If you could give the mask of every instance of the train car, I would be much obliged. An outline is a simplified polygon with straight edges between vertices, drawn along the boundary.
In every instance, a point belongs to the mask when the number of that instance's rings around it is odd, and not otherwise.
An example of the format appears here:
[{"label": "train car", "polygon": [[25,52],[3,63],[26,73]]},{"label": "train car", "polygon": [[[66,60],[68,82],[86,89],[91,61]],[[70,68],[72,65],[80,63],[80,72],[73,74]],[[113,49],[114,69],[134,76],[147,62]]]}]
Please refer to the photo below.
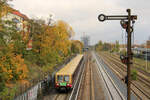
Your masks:
[{"label": "train car", "polygon": [[67,64],[65,65],[67,66],[65,66],[57,72],[56,71],[55,78],[55,87],[58,91],[62,89],[64,89],[68,91],[69,90],[73,88],[74,84],[74,79],[76,76],[79,64],[80,64],[83,58],[83,56],[84,55],[80,54],[78,55],[74,58]]},{"label": "train car", "polygon": [[135,55],[133,56],[138,58],[150,60],[150,49],[149,48],[145,49],[147,48],[133,48],[132,50],[134,54]]}]

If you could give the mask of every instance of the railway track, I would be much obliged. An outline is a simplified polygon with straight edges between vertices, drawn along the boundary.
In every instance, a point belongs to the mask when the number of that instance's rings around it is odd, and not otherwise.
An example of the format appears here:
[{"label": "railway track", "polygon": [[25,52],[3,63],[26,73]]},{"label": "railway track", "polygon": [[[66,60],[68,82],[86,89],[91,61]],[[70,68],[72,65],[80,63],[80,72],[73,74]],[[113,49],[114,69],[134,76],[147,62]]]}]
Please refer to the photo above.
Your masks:
[{"label": "railway track", "polygon": [[[125,77],[126,73],[126,72],[118,68],[116,65],[109,61],[106,60],[108,59],[100,58],[106,63],[104,64],[108,65],[111,70],[121,79],[123,79]],[[140,96],[135,92],[134,91],[135,87],[133,90],[131,87],[132,92],[137,96],[137,98],[143,99],[141,97],[144,95]],[[122,84],[124,84],[123,81]],[[109,63],[108,64],[108,62],[109,62]],[[133,86],[134,86],[134,85],[133,84]]]},{"label": "railway track", "polygon": [[[150,77],[150,73],[149,73],[142,69],[138,67],[133,66],[133,68],[137,70],[141,73],[147,76],[148,77]],[[119,61],[120,61],[119,55],[113,54],[112,55],[114,56],[110,56],[113,58]],[[133,62],[133,65],[142,66],[140,64]],[[106,54],[106,53],[105,52],[105,54]],[[107,53],[107,55],[108,55],[108,54]]]},{"label": "railway track", "polygon": [[[123,71],[127,72],[127,70],[125,69],[127,69],[126,65],[122,64],[120,61],[120,59],[115,59],[117,60],[113,59],[111,59],[115,57],[110,57],[105,55],[105,57],[107,57],[110,61],[114,62],[118,67],[119,65],[119,69],[120,67]],[[144,76],[142,75],[144,74],[138,71],[138,75],[137,73],[138,77],[138,81],[139,80],[147,86],[150,87],[150,83],[149,85],[150,81],[149,79],[148,79]],[[150,76],[146,76],[149,77],[150,77]],[[121,64],[121,68],[120,66]],[[132,69],[134,69],[133,67]]]},{"label": "railway track", "polygon": [[97,66],[93,59],[92,55],[90,54],[92,53],[87,54],[89,55],[86,60],[85,65],[84,63],[84,68],[81,75],[79,82],[76,88],[74,88],[74,91],[76,92],[72,92],[73,95],[71,99],[68,100],[105,100],[104,98],[108,95],[104,95],[104,91],[103,87],[102,83],[103,84],[101,79],[99,75],[97,70]]},{"label": "railway track", "polygon": [[105,85],[105,89],[107,90],[108,95],[107,95],[109,100],[125,100],[126,97],[121,93],[119,89],[114,82],[110,75],[109,73],[108,75],[108,73],[104,67],[103,63],[99,60],[95,54],[93,52],[93,57],[94,57],[98,66],[99,74],[102,78]]},{"label": "railway track", "polygon": [[86,64],[88,59],[87,60],[88,56],[87,53],[84,58],[84,62],[83,60],[84,64],[83,62],[80,68],[80,72],[78,73],[80,73],[77,77],[77,82],[76,80],[75,85],[68,100],[77,100],[79,94],[79,90],[81,85],[81,81],[83,80],[83,77],[85,69]]},{"label": "railway track", "polygon": [[[89,66],[88,65],[88,60],[85,66],[86,67],[82,77],[82,80],[80,81],[79,94],[77,97],[77,100],[83,100],[85,93],[85,88],[88,84],[89,85],[86,81],[87,81],[87,75],[86,71],[87,71]],[[90,98],[91,97],[89,93],[86,97]],[[86,88],[89,89],[89,87]],[[88,89],[87,91],[89,91]],[[89,77],[88,76],[88,78],[89,78]]]},{"label": "railway track", "polygon": [[[114,59],[114,57],[110,57],[105,55],[105,57],[107,57],[110,61],[115,62],[113,63],[120,67],[123,71],[127,72],[127,67],[119,61],[121,60],[119,59]],[[150,83],[149,85],[150,81],[150,80],[147,80],[149,79],[142,75],[144,74],[144,75],[146,74],[139,72],[139,70],[137,76],[138,74],[138,80],[145,84],[147,87],[150,87]],[[150,77],[150,76],[146,76],[149,77]],[[121,64],[121,68],[120,66]],[[132,69],[134,69],[133,67]],[[113,58],[113,59],[112,60],[112,58]]]},{"label": "railway track", "polygon": [[53,100],[68,100],[69,96],[70,96],[68,92],[67,94],[63,93],[65,94],[57,94],[54,98]]},{"label": "railway track", "polygon": [[79,95],[77,96],[77,100],[93,100],[94,97],[93,94],[94,96],[93,92],[94,92],[93,88],[93,84],[92,71],[92,66],[91,68],[89,58],[85,66],[85,70],[83,74],[82,79],[80,83],[79,91]]},{"label": "railway track", "polygon": [[[147,100],[145,99],[149,100],[150,98],[149,93],[150,95],[150,91],[147,90],[150,89],[150,86],[149,81],[148,81],[144,78],[142,76],[138,75],[138,82],[132,81],[132,90],[136,96],[140,99],[146,98],[143,100]],[[123,76],[124,78],[126,74],[126,67],[124,67],[124,64],[122,68],[122,63],[115,59],[111,59],[113,58],[106,55],[104,57],[104,54],[100,54],[103,55],[103,59],[108,62],[112,64],[108,64],[107,62],[107,65],[112,66],[114,66],[110,68],[120,77],[120,80]],[[116,70],[120,73],[118,73],[114,70]],[[121,75],[118,75],[119,74]]]}]

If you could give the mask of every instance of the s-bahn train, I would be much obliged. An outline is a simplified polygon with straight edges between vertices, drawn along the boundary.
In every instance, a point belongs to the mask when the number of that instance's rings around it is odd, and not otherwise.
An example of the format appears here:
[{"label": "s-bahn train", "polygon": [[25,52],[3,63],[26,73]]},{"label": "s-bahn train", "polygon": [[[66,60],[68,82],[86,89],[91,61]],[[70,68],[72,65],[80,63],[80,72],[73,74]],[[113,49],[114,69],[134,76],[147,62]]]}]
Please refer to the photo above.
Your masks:
[{"label": "s-bahn train", "polygon": [[74,87],[75,79],[75,78],[78,73],[77,74],[79,67],[79,66],[83,58],[83,55],[81,54],[79,54],[75,57],[67,64],[61,69],[57,72],[56,71],[55,78],[55,87],[58,91],[62,89],[64,89],[68,91],[69,90],[73,88]]}]

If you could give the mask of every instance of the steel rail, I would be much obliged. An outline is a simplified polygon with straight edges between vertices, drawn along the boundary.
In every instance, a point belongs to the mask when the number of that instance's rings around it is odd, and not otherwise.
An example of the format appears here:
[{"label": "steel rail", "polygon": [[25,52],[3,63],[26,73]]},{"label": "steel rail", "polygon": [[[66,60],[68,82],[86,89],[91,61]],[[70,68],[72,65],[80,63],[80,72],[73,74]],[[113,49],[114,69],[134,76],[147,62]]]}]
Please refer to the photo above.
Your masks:
[{"label": "steel rail", "polygon": [[[70,97],[69,97],[69,100],[72,100],[73,99],[73,95],[75,93],[75,91],[77,89],[77,87],[79,87],[81,85],[79,84],[79,86],[77,86],[77,83],[78,83],[79,78],[80,78],[80,80],[82,79],[80,77],[82,77],[83,71],[82,70],[84,70],[84,67],[82,68],[82,66],[85,66],[85,61],[86,61],[85,57],[83,59],[81,66],[80,66],[80,71],[78,75],[74,86],[72,91]],[[78,90],[77,90],[77,94],[76,95],[78,95]],[[82,73],[81,72],[82,71]],[[75,97],[75,98],[77,98]],[[76,100],[76,99],[75,100]]]},{"label": "steel rail", "polygon": [[78,87],[77,88],[77,94],[75,95],[75,99],[73,100],[77,100],[77,98],[79,94],[80,89],[82,81],[84,75],[85,67],[86,64],[84,64],[84,66],[81,76]]},{"label": "steel rail", "polygon": [[[116,66],[116,65],[111,62],[111,64],[115,66],[115,68],[113,67],[108,67],[121,79],[123,78],[119,76],[120,74],[119,75],[115,72],[118,71],[121,73],[121,76],[125,77],[125,75],[122,75],[123,71]],[[141,100],[143,99],[131,88],[132,92]],[[111,65],[105,62],[106,61],[109,62],[108,59],[105,59],[105,61],[104,60],[104,58],[102,59],[104,62],[107,66],[111,66]],[[137,88],[138,87],[134,85],[136,84],[131,84],[134,86],[135,86],[139,91],[139,88]],[[119,70],[114,70],[117,69]],[[140,89],[140,91],[141,91],[141,90]]]},{"label": "steel rail", "polygon": [[[113,80],[104,68],[104,67],[101,66],[105,66],[101,63],[100,63],[96,55],[93,53],[94,59],[95,57],[96,62],[99,67],[98,66],[99,72],[101,75],[105,83],[107,91],[108,91],[111,98],[109,99],[114,100],[115,100],[115,98],[118,94],[118,96],[120,99],[121,100],[125,100],[125,99],[124,95],[123,95],[115,84]],[[114,91],[113,94],[111,89],[110,91],[110,85],[109,87],[108,82],[110,81],[112,83],[109,83],[113,86],[114,90],[115,92],[116,90],[117,95],[114,95]],[[107,81],[106,83],[106,78],[107,76],[107,79],[109,79],[109,81]],[[106,76],[105,75],[104,77],[104,72],[105,74]],[[100,68],[101,68],[101,69],[100,70]]]},{"label": "steel rail", "polygon": [[[150,81],[148,80],[147,80],[142,76],[138,74],[137,73],[138,77],[138,80],[142,82],[149,87],[150,87],[150,83],[149,85]],[[125,66],[125,67],[120,67],[122,70],[127,71],[126,68],[125,69],[126,66],[116,59],[116,60],[109,57],[110,56],[104,56],[106,57],[112,61],[117,63],[115,64],[117,67],[119,65],[116,65],[117,64],[119,64]],[[144,74],[143,72],[142,74]]]},{"label": "steel rail", "polygon": [[[118,64],[123,65],[124,67],[120,67],[121,69],[125,71],[128,71],[126,70],[126,66],[120,62],[121,61],[114,57],[110,58],[109,56],[104,56],[111,60],[111,61],[118,63]],[[140,81],[143,82],[145,85],[147,85],[148,87],[150,87],[150,84],[149,83],[150,83],[150,81],[146,79],[142,76],[141,75],[137,74],[138,75],[138,78]],[[142,73],[140,70],[137,70],[140,71],[140,73],[145,75],[145,73]],[[115,58],[115,59],[112,59],[112,58]],[[116,60],[115,60],[116,59]]]},{"label": "steel rail", "polygon": [[[139,90],[142,94],[144,94],[146,97],[150,99],[149,95],[148,94],[147,91],[145,91],[145,90],[141,89],[142,87],[136,84],[137,84],[132,82],[132,85]],[[105,56],[106,57],[105,60],[106,60],[106,58],[112,61],[118,63],[118,64],[123,64],[118,61],[113,60],[110,57],[107,56]],[[144,81],[145,79],[144,79],[140,76],[138,74],[139,78],[138,78],[141,81],[146,84],[145,85],[147,85],[145,82],[145,81]],[[134,92],[135,95],[136,95],[137,97],[140,97],[141,100],[141,97],[131,88],[132,92]],[[117,68],[120,71],[122,69],[124,71],[126,72],[125,68],[123,68],[121,67],[121,69],[119,69],[120,67],[119,68]],[[115,66],[118,66],[118,65],[114,64]],[[117,59],[116,59],[117,60]],[[108,61],[108,60],[107,60]],[[149,86],[149,85],[148,85]],[[141,87],[141,88],[140,88]]]},{"label": "steel rail", "polygon": [[[150,73],[149,73],[142,69],[138,67],[134,66],[132,67],[136,69],[139,71],[141,71],[139,72],[145,75],[150,77]],[[120,61],[119,55],[117,54],[111,54],[114,56],[110,56],[113,58],[119,61]],[[143,66],[137,63],[134,62],[132,63],[138,66]],[[109,54],[105,53],[103,53],[107,55]],[[133,59],[134,59],[134,58],[133,57]]]}]

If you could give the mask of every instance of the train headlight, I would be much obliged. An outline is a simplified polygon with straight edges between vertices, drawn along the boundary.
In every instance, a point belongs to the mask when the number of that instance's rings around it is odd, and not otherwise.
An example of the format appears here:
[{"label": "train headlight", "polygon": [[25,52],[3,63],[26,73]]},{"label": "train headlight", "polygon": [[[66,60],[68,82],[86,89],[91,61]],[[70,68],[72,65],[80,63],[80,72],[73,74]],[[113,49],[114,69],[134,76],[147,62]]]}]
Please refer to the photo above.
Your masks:
[{"label": "train headlight", "polygon": [[59,86],[59,83],[56,83],[56,86]]}]

